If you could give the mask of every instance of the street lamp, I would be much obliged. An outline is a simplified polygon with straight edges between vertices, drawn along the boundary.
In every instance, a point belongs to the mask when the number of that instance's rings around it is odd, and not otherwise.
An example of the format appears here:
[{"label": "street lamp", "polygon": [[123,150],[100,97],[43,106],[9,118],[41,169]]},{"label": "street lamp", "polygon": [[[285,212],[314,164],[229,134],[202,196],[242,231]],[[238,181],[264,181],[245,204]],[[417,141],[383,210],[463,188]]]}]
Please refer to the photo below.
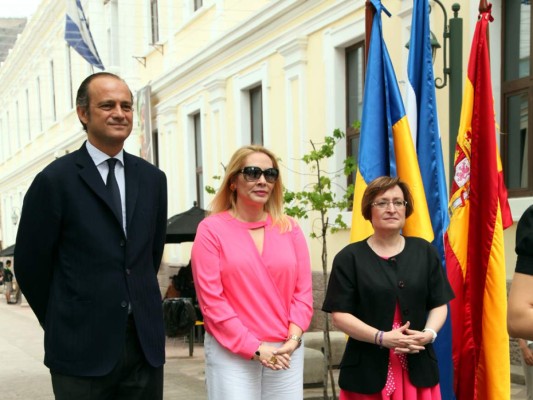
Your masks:
[{"label": "street lamp", "polygon": [[[430,43],[432,51],[432,61],[434,65],[434,63],[436,58],[437,50],[442,47],[441,46],[436,37],[432,31],[430,31]],[[410,47],[410,40],[405,44],[405,48],[409,49]]]},{"label": "street lamp", "polygon": [[19,218],[18,208],[12,208],[12,210],[11,219],[14,226],[16,226],[18,222]]},{"label": "street lamp", "polygon": [[[449,104],[448,108],[449,114],[449,146],[450,184],[453,179],[454,159],[456,143],[456,139],[459,127],[462,101],[462,80],[463,76],[462,65],[462,56],[463,46],[462,42],[463,34],[463,20],[457,16],[461,6],[456,2],[451,7],[454,14],[448,24],[448,16],[445,8],[440,0],[433,0],[442,10],[444,20],[443,35],[443,53],[443,77],[435,77],[435,86],[438,90],[449,86]],[[433,62],[435,61],[437,50],[441,47],[434,34],[430,31]],[[405,46],[409,49],[409,41]],[[449,49],[449,65],[448,62],[448,47]]]},{"label": "street lamp", "polygon": [[[449,77],[449,105],[448,109],[449,115],[449,155],[450,187],[453,180],[454,163],[456,143],[456,139],[459,127],[462,101],[462,81],[463,75],[462,58],[463,46],[462,42],[463,34],[463,20],[457,16],[461,6],[457,3],[452,4],[453,18],[449,19],[449,24],[446,10],[440,0],[433,0],[442,10],[444,17],[443,44],[443,79],[439,78],[435,78],[435,88],[441,89],[447,86]],[[449,65],[447,62],[448,48],[449,43]]]}]

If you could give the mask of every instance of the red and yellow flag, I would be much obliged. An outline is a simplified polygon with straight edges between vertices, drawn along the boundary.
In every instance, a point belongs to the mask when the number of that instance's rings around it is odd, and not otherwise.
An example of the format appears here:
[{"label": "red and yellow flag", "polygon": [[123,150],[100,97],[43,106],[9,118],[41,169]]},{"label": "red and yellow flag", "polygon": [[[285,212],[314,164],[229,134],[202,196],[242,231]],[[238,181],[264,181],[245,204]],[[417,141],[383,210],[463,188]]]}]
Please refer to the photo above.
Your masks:
[{"label": "red and yellow flag", "polygon": [[452,346],[454,370],[454,386],[457,400],[505,400],[510,398],[510,374],[509,339],[506,328],[506,281],[503,230],[512,224],[512,220],[502,173],[502,167],[496,142],[496,128],[490,69],[488,34],[488,25],[492,18],[489,11],[481,13],[477,23],[470,54],[455,155],[455,171],[449,203],[450,223],[445,238],[447,273],[456,297],[450,304],[452,323]]}]

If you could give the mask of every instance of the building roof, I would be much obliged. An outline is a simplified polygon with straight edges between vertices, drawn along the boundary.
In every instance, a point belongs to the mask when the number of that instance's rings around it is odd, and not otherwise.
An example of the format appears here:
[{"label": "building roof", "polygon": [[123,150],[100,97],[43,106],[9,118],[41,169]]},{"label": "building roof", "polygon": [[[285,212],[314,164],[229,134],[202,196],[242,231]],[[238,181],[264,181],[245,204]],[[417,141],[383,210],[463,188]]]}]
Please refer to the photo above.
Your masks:
[{"label": "building roof", "polygon": [[22,32],[27,22],[27,18],[0,18],[0,62],[4,61],[9,53],[9,51],[14,45],[17,39],[18,34]]}]

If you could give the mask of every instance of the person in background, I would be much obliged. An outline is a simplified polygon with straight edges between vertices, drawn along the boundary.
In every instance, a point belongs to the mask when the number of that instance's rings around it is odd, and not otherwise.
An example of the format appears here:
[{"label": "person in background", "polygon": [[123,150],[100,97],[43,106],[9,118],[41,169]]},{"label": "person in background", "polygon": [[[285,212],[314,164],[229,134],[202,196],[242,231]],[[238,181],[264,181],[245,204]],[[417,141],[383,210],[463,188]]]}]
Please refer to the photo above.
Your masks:
[{"label": "person in background", "polygon": [[179,290],[176,289],[176,283],[177,273],[176,275],[170,276],[169,279],[169,284],[163,298],[166,299],[175,298],[179,298],[181,294]]},{"label": "person in background", "polygon": [[123,150],[124,142],[132,132],[133,96],[127,84],[115,74],[101,72],[89,76],[79,86],[76,101],[77,115],[88,137],[80,149],[55,160],[36,176],[25,197],[16,242],[15,255],[18,283],[44,330],[45,364],[50,370],[55,398],[59,400],[161,400],[163,396],[163,365],[165,361],[165,338],[160,290],[157,278],[165,241],[167,214],[167,186],[165,174],[153,165]]},{"label": "person in background", "polygon": [[193,278],[191,260],[187,265],[181,268],[176,276],[174,283],[175,286],[180,293],[182,298],[183,297],[192,299],[193,304],[197,304],[197,299]]},{"label": "person in background", "polygon": [[7,260],[6,263],[5,267],[3,271],[3,277],[4,287],[6,302],[7,304],[11,304],[11,297],[13,290],[13,273],[11,269],[11,260]]},{"label": "person in background", "polygon": [[335,256],[324,303],[322,309],[332,314],[333,324],[349,336],[340,367],[339,383],[341,400],[430,400],[441,399],[439,384],[439,374],[436,356],[432,345],[447,316],[447,304],[454,296],[444,272],[436,249],[422,238],[402,236],[401,232],[407,218],[413,213],[414,205],[408,186],[398,178],[380,177],[372,181],[367,187],[362,200],[362,215],[373,224],[374,234],[364,240],[348,245]]},{"label": "person in background", "polygon": [[517,255],[517,260],[508,300],[508,318],[507,325],[509,334],[513,337],[519,337],[518,342],[522,355],[522,364],[524,371],[527,395],[527,400],[533,400],[533,284],[533,204],[522,215],[517,225],[515,251]]},{"label": "person in background", "polygon": [[205,343],[207,395],[210,400],[260,399],[299,400],[303,399],[303,358],[302,335],[309,326],[313,311],[310,260],[306,241],[297,223],[283,213],[283,189],[276,156],[264,147],[251,145],[240,148],[233,155],[227,167],[223,181],[211,204],[211,215],[200,223],[192,249],[192,264],[195,287],[206,329]]},{"label": "person in background", "polygon": [[515,250],[517,257],[515,271],[510,288],[508,300],[508,315],[507,326],[510,336],[523,339],[533,340],[533,204],[522,215],[518,223],[516,231],[516,241]]}]

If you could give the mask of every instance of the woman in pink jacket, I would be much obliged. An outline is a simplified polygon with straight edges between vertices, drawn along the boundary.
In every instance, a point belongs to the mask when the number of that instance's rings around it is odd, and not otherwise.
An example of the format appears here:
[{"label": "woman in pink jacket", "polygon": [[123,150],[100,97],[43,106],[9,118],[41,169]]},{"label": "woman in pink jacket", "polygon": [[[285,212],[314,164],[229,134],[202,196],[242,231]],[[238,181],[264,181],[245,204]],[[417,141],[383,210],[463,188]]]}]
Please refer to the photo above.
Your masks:
[{"label": "woman in pink jacket", "polygon": [[283,191],[277,160],[273,153],[261,146],[245,146],[236,151],[229,162],[223,182],[211,205],[211,214],[199,225],[192,251],[193,276],[206,330],[205,344],[207,392],[210,400],[260,399],[299,400],[303,399],[303,349],[301,345],[303,332],[308,328],[312,314],[312,287],[309,255],[305,239],[298,225],[283,213]]}]

